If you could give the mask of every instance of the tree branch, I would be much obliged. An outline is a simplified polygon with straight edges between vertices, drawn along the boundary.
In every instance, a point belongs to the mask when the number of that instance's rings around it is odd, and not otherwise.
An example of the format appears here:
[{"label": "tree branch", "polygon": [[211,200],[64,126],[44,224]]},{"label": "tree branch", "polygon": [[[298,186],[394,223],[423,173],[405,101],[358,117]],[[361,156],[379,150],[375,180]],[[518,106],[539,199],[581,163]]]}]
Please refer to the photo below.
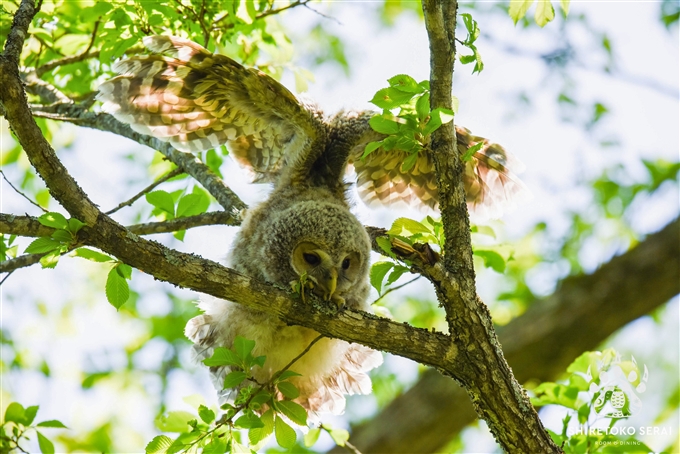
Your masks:
[{"label": "tree branch", "polygon": [[114,208],[104,213],[107,215],[110,215],[114,213],[127,206],[131,206],[134,202],[152,190],[159,185],[165,182],[174,177],[184,173],[180,168],[176,168],[169,172],[157,180],[152,183],[129,199],[121,203]]},{"label": "tree branch", "polygon": [[462,367],[458,360],[456,348],[451,345],[449,337],[439,333],[433,333],[357,311],[347,310],[340,312],[312,297],[307,305],[293,299],[288,292],[248,277],[211,261],[170,249],[152,241],[144,240],[118,224],[99,210],[79,187],[58,158],[36,124],[27,105],[16,66],[5,59],[0,61],[0,77],[4,82],[0,88],[0,102],[6,111],[7,119],[35,169],[44,180],[52,195],[69,213],[87,224],[78,234],[83,243],[96,247],[126,263],[161,280],[220,298],[227,299],[276,316],[289,323],[309,327],[326,336],[361,343],[375,349],[383,350],[434,366],[453,374]]},{"label": "tree branch", "polygon": [[91,39],[87,48],[79,54],[59,59],[53,60],[35,69],[35,74],[40,77],[45,73],[57,67],[78,62],[93,57],[98,56],[99,51],[89,53],[96,39],[98,28],[100,24],[100,20],[97,20],[94,25],[93,31],[91,35]]},{"label": "tree branch", "polygon": [[[469,223],[463,179],[463,164],[455,146],[456,142],[454,126],[450,123],[439,128],[432,136],[432,149],[437,176],[440,207],[445,236],[442,261],[428,270],[428,278],[433,282],[438,299],[445,309],[452,341],[464,367],[454,375],[466,389],[480,417],[485,420],[496,440],[506,452],[561,452],[544,428],[526,394],[514,377],[504,358],[487,309],[476,293]],[[423,0],[423,10],[430,46],[430,70],[431,108],[443,107],[451,110],[453,65],[455,60],[455,32],[457,0]]]},{"label": "tree branch", "polygon": [[[540,381],[555,380],[577,356],[584,351],[596,349],[609,336],[617,330],[665,303],[680,292],[680,219],[676,219],[658,232],[649,236],[635,247],[605,264],[592,274],[570,277],[561,282],[552,296],[533,302],[526,313],[497,330],[504,349],[504,353],[518,380],[525,382],[532,379]],[[476,415],[465,394],[465,390],[434,371],[428,370],[409,391],[398,397],[373,419],[353,429],[352,439],[359,449],[366,452],[417,453],[439,452],[454,436],[475,419]]]}]

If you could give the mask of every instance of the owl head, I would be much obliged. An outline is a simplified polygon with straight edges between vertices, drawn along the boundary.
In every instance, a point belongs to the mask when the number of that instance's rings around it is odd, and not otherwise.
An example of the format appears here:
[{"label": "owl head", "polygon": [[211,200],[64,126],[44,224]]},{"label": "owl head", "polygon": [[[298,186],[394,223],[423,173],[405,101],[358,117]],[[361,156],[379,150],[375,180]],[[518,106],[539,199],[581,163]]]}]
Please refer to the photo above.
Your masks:
[{"label": "owl head", "polygon": [[363,304],[369,288],[367,280],[370,254],[370,241],[364,228],[354,216],[344,207],[336,203],[320,201],[301,201],[276,214],[272,224],[273,231],[267,236],[262,252],[264,260],[275,260],[277,265],[267,267],[270,271],[267,280],[281,283],[299,280],[302,275],[306,275],[307,281],[311,283],[312,291],[325,300],[344,301],[350,307],[358,307]]}]

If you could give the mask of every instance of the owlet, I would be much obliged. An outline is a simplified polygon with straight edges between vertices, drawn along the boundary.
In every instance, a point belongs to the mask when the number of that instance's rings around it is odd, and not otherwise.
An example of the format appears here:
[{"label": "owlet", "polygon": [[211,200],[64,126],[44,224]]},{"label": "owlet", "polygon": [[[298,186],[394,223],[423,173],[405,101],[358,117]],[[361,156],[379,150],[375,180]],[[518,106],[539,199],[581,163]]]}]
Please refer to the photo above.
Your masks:
[{"label": "owlet", "polygon": [[[372,112],[341,112],[329,118],[314,106],[299,100],[283,86],[257,69],[247,69],[227,57],[211,53],[194,42],[175,37],[155,36],[144,38],[144,45],[155,54],[135,57],[115,63],[114,68],[120,75],[99,86],[103,109],[141,133],[154,136],[185,152],[198,152],[226,144],[234,158],[255,175],[255,181],[273,183],[274,190],[266,201],[247,212],[230,254],[229,265],[244,274],[287,288],[305,276],[317,296],[352,309],[368,310],[370,241],[364,228],[350,212],[343,179],[348,165],[355,166],[360,197],[365,201],[387,204],[399,202],[436,208],[438,199],[434,165],[430,150],[421,151],[415,165],[405,172],[401,166],[407,153],[397,150],[376,150],[365,159],[360,159],[366,144],[385,137],[369,128]],[[227,301],[205,297],[199,305],[206,312],[190,321],[185,329],[199,358],[209,357],[216,346],[231,347],[236,335],[256,341],[254,355],[267,355],[264,367],[256,369],[255,380],[266,382],[306,348],[319,333],[305,327],[288,326],[276,317]],[[324,337],[291,367],[302,376],[292,380],[301,392],[296,400],[313,415],[324,412],[342,413],[346,394],[369,393],[372,385],[366,372],[382,363],[381,354],[361,345]],[[516,195],[526,190],[509,170],[516,162],[499,146],[457,127],[458,145],[461,154],[480,141],[483,145],[466,164],[465,183],[470,209],[494,217]],[[227,366],[210,370],[213,381],[223,399],[230,393],[222,388]]]}]

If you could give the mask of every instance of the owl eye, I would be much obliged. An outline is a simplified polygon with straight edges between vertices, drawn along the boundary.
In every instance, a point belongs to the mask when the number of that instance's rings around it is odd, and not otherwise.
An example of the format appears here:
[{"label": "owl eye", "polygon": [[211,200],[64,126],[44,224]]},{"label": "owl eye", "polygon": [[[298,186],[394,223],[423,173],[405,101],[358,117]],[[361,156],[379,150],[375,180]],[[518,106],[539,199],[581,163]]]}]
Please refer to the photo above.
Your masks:
[{"label": "owl eye", "polygon": [[345,258],[342,263],[342,267],[345,271],[346,270],[349,268],[350,264],[350,260],[349,258]]},{"label": "owl eye", "polygon": [[318,255],[310,253],[303,253],[303,257],[306,262],[311,265],[314,266],[318,265],[320,263],[320,259]]}]

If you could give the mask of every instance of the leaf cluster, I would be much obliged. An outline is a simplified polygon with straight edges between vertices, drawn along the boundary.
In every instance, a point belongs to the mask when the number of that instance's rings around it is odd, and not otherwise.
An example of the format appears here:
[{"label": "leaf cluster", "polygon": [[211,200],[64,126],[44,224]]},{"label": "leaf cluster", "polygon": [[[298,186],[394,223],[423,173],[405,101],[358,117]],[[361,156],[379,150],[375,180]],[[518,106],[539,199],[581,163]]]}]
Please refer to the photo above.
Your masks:
[{"label": "leaf cluster", "polygon": [[[146,201],[153,206],[152,214],[163,220],[169,220],[198,215],[206,212],[210,206],[211,200],[211,196],[204,190],[194,185],[192,192],[188,193],[186,189],[169,192],[162,190],[157,190],[150,192],[145,195]],[[186,234],[186,230],[180,230],[172,234],[181,242]]]},{"label": "leaf cluster", "polygon": [[[566,369],[569,374],[564,383],[544,382],[532,390],[532,402],[535,406],[554,405],[562,407],[568,411],[562,421],[563,426],[561,434],[549,431],[556,444],[563,446],[567,453],[592,452],[620,452],[617,441],[625,441],[625,452],[631,452],[631,445],[634,452],[648,452],[652,450],[634,437],[627,438],[617,435],[618,431],[612,429],[619,422],[631,415],[631,399],[636,399],[632,390],[611,379],[616,369],[620,371],[621,377],[640,392],[644,391],[648,375],[646,365],[643,373],[633,357],[631,361],[622,361],[619,353],[612,348],[602,351],[584,352]],[[576,418],[578,430],[569,429],[572,418]],[[606,428],[595,429],[597,422],[605,422],[609,421]],[[601,414],[608,405],[618,411]]]},{"label": "leaf cluster", "polygon": [[[163,431],[181,433],[175,440],[165,435],[156,436],[146,447],[146,453],[169,453],[186,452],[200,448],[205,452],[226,453],[245,453],[256,452],[273,433],[279,446],[288,449],[296,445],[297,435],[290,422],[302,426],[307,425],[307,411],[292,399],[299,397],[299,391],[290,379],[301,375],[288,369],[277,372],[268,383],[258,384],[253,375],[253,368],[264,366],[266,356],[253,356],[254,342],[237,335],[232,348],[216,347],[211,357],[202,361],[205,365],[215,368],[226,367],[232,370],[225,377],[223,385],[225,389],[235,389],[236,396],[232,403],[225,403],[220,407],[224,412],[218,419],[215,411],[203,405],[198,406],[198,418],[188,412],[171,412],[160,417],[157,421],[158,428]],[[239,430],[247,430],[248,441],[244,445]]]},{"label": "leaf cluster", "polygon": [[38,428],[67,428],[64,424],[57,420],[48,420],[40,422],[34,425],[33,422],[40,406],[30,406],[25,408],[19,403],[13,402],[8,405],[4,415],[4,419],[0,428],[0,452],[8,452],[17,449],[26,452],[20,445],[21,440],[30,440],[29,433],[35,431],[38,441],[40,452],[44,454],[55,454],[55,449],[53,443],[38,430]]},{"label": "leaf cluster", "polygon": [[77,242],[77,232],[86,225],[77,219],[73,218],[67,220],[62,214],[55,212],[49,212],[40,216],[38,220],[42,225],[56,229],[49,237],[40,237],[31,242],[24,252],[30,254],[45,254],[41,257],[40,262],[43,268],[54,268],[57,264],[61,255],[69,251]]},{"label": "leaf cluster", "polygon": [[[374,95],[370,102],[383,110],[382,114],[378,114],[370,119],[369,124],[373,130],[387,136],[382,140],[368,143],[365,147],[362,160],[379,148],[385,151],[402,151],[408,153],[401,165],[402,172],[406,172],[414,166],[418,158],[418,154],[429,144],[430,135],[442,125],[453,121],[454,111],[443,108],[430,109],[430,90],[428,81],[417,82],[411,77],[407,75],[398,75],[388,79],[389,87],[381,89]],[[397,115],[392,112],[398,109]]]}]

